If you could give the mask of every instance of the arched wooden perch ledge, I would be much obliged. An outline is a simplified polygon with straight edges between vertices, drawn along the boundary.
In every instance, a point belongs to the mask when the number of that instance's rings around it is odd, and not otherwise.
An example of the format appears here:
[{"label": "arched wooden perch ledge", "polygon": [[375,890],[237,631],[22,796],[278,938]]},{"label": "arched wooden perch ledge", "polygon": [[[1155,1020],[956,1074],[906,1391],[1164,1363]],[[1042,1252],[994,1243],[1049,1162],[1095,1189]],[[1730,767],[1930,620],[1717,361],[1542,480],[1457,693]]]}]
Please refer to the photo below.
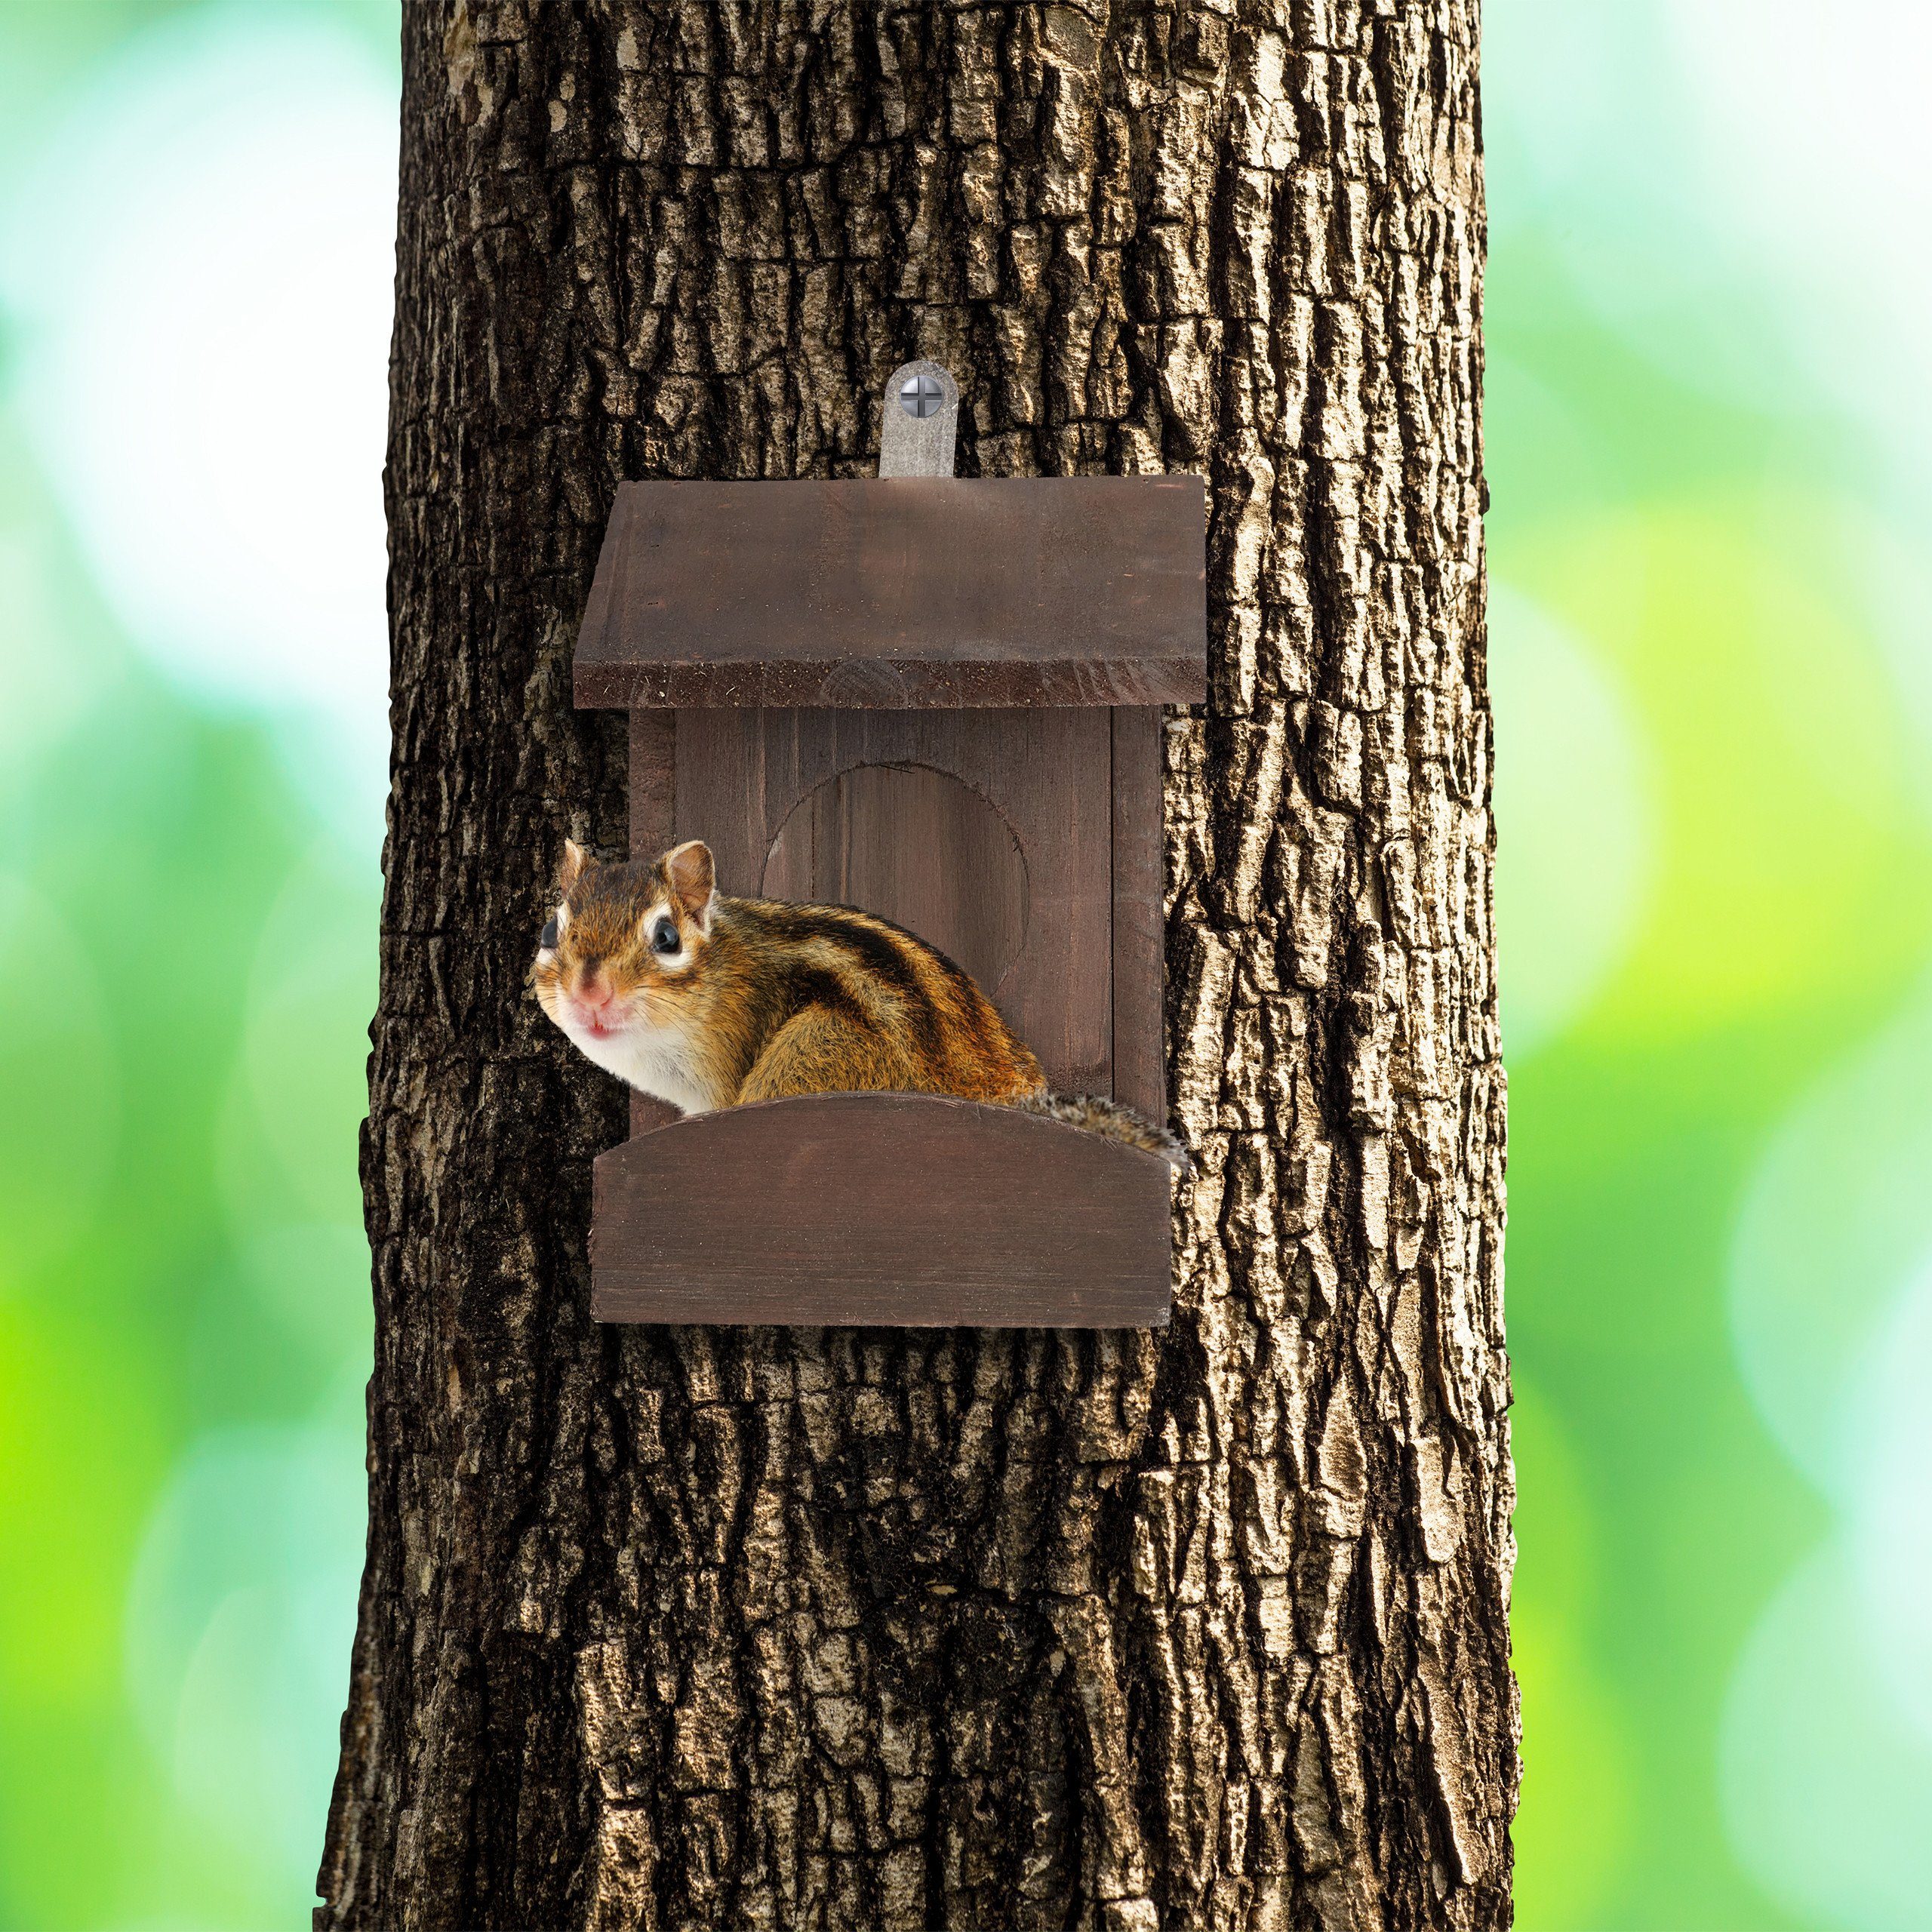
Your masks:
[{"label": "arched wooden perch ledge", "polygon": [[592,1247],[594,1312],[599,1319],[627,1321],[755,1323],[795,1321],[803,1303],[825,1324],[1158,1326],[1168,1321],[1171,1256],[1169,1167],[1158,1156],[1014,1109],[910,1093],[823,1094],[764,1102],[672,1121],[605,1153],[595,1161]]}]

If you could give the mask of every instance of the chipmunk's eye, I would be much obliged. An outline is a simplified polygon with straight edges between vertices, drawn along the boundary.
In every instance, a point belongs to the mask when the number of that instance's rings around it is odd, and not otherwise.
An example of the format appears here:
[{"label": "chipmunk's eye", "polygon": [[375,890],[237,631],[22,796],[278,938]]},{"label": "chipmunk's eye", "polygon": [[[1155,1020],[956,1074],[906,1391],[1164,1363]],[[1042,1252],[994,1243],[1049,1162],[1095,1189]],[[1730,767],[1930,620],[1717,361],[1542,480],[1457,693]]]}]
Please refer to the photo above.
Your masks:
[{"label": "chipmunk's eye", "polygon": [[654,951],[660,955],[674,955],[680,950],[680,939],[676,927],[669,918],[661,917],[654,924],[651,942]]},{"label": "chipmunk's eye", "polygon": [[559,936],[558,922],[554,913],[545,924],[540,937],[540,948],[545,950],[554,950],[558,944]]}]

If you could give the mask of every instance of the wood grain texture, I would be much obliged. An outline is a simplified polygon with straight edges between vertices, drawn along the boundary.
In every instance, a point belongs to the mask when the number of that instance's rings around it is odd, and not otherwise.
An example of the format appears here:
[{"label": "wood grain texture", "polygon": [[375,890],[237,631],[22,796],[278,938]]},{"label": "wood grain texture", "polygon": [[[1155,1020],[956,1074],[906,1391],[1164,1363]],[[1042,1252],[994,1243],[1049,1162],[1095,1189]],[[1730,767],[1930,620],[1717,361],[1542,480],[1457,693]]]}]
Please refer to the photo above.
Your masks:
[{"label": "wood grain texture", "polygon": [[[654,860],[675,842],[675,807],[677,735],[675,713],[641,709],[631,714],[629,733],[629,854],[633,860]],[[629,1094],[629,1132],[636,1135],[663,1125],[677,1117],[677,1110],[668,1103],[633,1090]]]},{"label": "wood grain texture", "polygon": [[[375,1263],[368,1554],[317,1922],[332,1932],[1484,1932],[1506,1925],[1517,1750],[1506,1604],[1512,1552],[1502,1277],[1503,1100],[1495,1012],[1480,509],[1481,180],[1473,0],[983,8],[611,0],[582,8],[404,0],[402,191],[389,468],[394,754],[364,1190]],[[1164,1332],[620,1327],[589,1317],[590,1163],[622,1135],[624,1098],[545,1021],[522,988],[561,837],[622,843],[623,721],[571,709],[571,651],[620,479],[869,474],[884,376],[921,352],[960,377],[962,474],[1197,470],[1209,480],[1209,700],[1164,731],[1169,1078],[1197,1168],[1177,1192],[1174,1315]]]},{"label": "wood grain texture", "polygon": [[975,479],[912,478],[768,484],[639,482],[619,489],[574,667],[577,702],[584,705],[933,706],[1191,703],[1205,696],[1204,513],[1201,479],[1183,476]]},{"label": "wood grain texture", "polygon": [[[901,764],[947,774],[974,789],[999,817],[1018,849],[1025,879],[1024,943],[988,992],[1041,1062],[1050,1084],[1064,1091],[1109,1094],[1112,1081],[1111,729],[1106,709],[943,711],[700,709],[679,712],[675,824],[678,838],[703,837],[712,846],[722,891],[758,892],[797,808],[841,773]],[[999,952],[1012,918],[1009,903],[979,906],[956,898],[940,874],[949,860],[943,819],[915,820],[888,829],[869,821],[861,829],[829,814],[817,827],[830,846],[813,859],[814,880],[854,884],[852,902],[905,924],[944,950],[944,938],[921,927],[931,909],[945,904],[976,931],[969,952]],[[846,829],[863,829],[863,847],[832,844]],[[779,878],[797,882],[782,852]],[[915,809],[917,792],[901,795],[905,809]]]},{"label": "wood grain texture", "polygon": [[594,1315],[614,1321],[1112,1327],[1164,1326],[1170,1294],[1170,1170],[1159,1157],[1014,1109],[918,1094],[829,1094],[766,1102],[684,1120],[614,1149],[595,1162],[592,1247]]},{"label": "wood grain texture", "polygon": [[1112,1097],[1160,1123],[1168,1118],[1164,1029],[1164,952],[1161,713],[1152,707],[1115,708],[1111,715],[1112,891]]},{"label": "wood grain texture", "polygon": [[1029,872],[1020,840],[1007,820],[986,797],[951,774],[927,765],[863,764],[824,780],[792,808],[772,841],[755,891],[768,898],[861,907],[903,926],[961,965],[990,995],[995,995],[1029,942]]}]

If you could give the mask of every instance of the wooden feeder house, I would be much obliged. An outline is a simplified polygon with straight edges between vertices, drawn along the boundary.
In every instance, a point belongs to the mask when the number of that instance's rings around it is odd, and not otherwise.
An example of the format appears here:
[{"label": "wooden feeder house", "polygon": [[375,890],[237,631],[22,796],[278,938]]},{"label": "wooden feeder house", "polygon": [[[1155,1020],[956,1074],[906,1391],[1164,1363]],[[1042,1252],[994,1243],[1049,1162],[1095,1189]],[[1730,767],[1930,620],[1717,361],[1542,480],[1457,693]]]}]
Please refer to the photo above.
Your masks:
[{"label": "wooden feeder house", "polygon": [[[904,925],[970,971],[1039,1058],[1056,1091],[1109,1096],[1163,1121],[1161,707],[1204,697],[1204,485],[1196,475],[961,480],[950,473],[958,389],[942,369],[918,361],[897,372],[886,392],[878,478],[623,485],[614,503],[574,663],[576,703],[630,712],[630,850],[646,859],[688,838],[709,844],[724,892],[858,906]],[[631,1138],[596,1161],[592,1239],[595,1314],[624,1321],[1105,1327],[1164,1324],[1171,1295],[1170,1168],[1154,1155],[1026,1112],[925,1094],[869,1093],[801,1096],[688,1118],[636,1096]]]}]

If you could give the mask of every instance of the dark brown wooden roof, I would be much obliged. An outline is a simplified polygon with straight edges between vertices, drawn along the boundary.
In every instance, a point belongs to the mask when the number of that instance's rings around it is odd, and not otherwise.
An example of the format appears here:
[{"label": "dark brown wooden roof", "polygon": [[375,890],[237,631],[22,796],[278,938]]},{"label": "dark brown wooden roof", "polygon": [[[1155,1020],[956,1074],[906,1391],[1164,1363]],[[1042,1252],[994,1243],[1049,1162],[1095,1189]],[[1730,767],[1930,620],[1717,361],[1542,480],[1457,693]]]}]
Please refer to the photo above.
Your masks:
[{"label": "dark brown wooden roof", "polygon": [[921,478],[629,483],[619,489],[574,660],[575,701],[588,706],[685,706],[894,707],[1189,703],[1204,698],[1204,485],[1198,475],[982,479]]}]

